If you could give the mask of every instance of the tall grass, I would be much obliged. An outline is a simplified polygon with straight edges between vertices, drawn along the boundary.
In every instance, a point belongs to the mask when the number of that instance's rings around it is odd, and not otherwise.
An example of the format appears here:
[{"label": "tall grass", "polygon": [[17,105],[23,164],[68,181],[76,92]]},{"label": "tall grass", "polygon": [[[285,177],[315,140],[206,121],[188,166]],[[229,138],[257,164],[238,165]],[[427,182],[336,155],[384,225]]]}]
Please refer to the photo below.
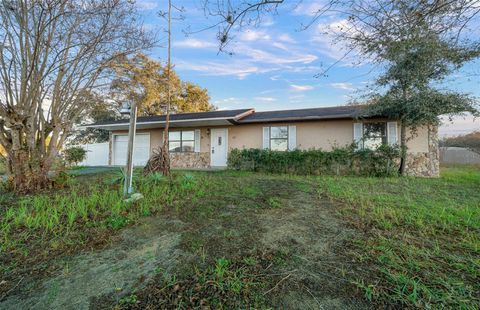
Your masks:
[{"label": "tall grass", "polygon": [[136,176],[135,187],[138,192],[142,193],[144,198],[134,203],[126,203],[123,198],[121,189],[116,184],[116,177],[97,182],[88,179],[84,182],[76,181],[69,182],[70,186],[66,189],[59,192],[48,192],[30,196],[20,197],[17,202],[3,210],[3,215],[0,219],[0,252],[21,250],[28,242],[42,240],[46,242],[57,239],[72,243],[81,242],[76,234],[92,228],[109,229],[118,229],[136,220],[141,216],[146,216],[158,211],[167,206],[178,207],[189,201],[192,197],[196,197],[195,191],[205,192],[199,189],[204,182],[198,182],[194,176],[182,173],[174,176],[172,180],[164,178],[160,175],[154,175],[147,177]]},{"label": "tall grass", "polygon": [[480,281],[480,209],[480,169],[473,167],[453,167],[442,169],[442,177],[438,179],[410,178],[319,178],[321,193],[341,202],[341,212],[358,228],[364,231],[352,245],[357,261],[367,272],[358,274],[358,279],[353,279],[371,298],[416,307],[450,307],[461,308],[480,307]]}]

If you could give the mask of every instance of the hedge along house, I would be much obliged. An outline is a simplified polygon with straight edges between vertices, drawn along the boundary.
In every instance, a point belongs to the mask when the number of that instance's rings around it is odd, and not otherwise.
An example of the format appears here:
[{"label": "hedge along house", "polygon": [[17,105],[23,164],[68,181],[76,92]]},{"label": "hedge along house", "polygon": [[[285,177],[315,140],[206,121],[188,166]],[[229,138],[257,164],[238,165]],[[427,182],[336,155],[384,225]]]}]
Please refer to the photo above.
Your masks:
[{"label": "hedge along house", "polygon": [[[330,150],[336,146],[344,146],[356,142],[362,148],[374,148],[384,142],[394,146],[399,140],[399,123],[380,117],[361,119],[357,118],[364,106],[341,106],[337,107],[258,112],[253,109],[225,110],[208,112],[173,114],[170,120],[169,145],[172,168],[203,168],[226,167],[229,150],[234,149],[257,148],[269,149],[278,151],[315,149]],[[408,175],[423,176],[439,176],[439,160],[437,128],[432,126],[419,128],[407,136],[408,155],[406,168]],[[154,149],[162,146],[165,123],[165,115],[140,117],[137,120],[137,128],[134,151],[134,165],[145,165]],[[85,126],[110,130],[109,165],[124,165],[126,160],[128,135],[128,119],[93,124]]]}]

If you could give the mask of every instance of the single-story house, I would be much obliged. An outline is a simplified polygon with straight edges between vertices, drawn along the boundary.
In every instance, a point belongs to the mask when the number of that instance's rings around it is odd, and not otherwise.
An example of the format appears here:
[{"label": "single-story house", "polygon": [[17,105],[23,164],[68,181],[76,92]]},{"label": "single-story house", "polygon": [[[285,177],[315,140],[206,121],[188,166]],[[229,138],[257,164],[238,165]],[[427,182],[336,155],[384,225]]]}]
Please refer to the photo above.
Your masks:
[{"label": "single-story house", "polygon": [[[336,146],[344,146],[356,141],[360,147],[370,148],[382,143],[395,144],[399,142],[399,125],[396,121],[380,117],[362,119],[357,117],[365,106],[340,106],[333,107],[257,112],[253,109],[224,110],[207,112],[172,114],[170,120],[169,144],[172,168],[197,168],[226,167],[228,152],[233,149],[260,148],[282,151],[297,149],[316,149],[329,150]],[[417,129],[415,133],[409,133],[407,142],[408,150],[407,170],[410,175],[437,176],[439,171],[437,128],[426,127]],[[166,117],[163,115],[138,117],[134,153],[134,165],[145,165],[153,150],[162,144]],[[121,120],[101,122],[86,126],[110,130],[109,165],[124,165],[126,160],[129,120]]]}]

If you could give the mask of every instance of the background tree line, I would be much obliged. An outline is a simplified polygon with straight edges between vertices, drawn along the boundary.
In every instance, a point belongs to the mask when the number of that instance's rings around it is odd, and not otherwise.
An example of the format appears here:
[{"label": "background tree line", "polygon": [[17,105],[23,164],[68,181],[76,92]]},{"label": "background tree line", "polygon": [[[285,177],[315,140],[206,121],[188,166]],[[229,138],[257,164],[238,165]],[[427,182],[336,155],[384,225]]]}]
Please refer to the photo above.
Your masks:
[{"label": "background tree line", "polygon": [[479,154],[480,154],[480,131],[476,131],[471,133],[463,135],[460,135],[452,137],[446,137],[440,140],[440,146],[447,147],[459,147],[466,148]]}]

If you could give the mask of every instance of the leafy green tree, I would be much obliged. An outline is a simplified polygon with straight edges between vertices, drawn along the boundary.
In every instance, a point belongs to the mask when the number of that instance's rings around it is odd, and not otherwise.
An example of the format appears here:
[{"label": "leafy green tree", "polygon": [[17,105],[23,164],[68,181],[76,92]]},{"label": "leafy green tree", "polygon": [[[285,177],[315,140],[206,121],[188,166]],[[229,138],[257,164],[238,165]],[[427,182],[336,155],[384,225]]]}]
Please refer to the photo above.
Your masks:
[{"label": "leafy green tree", "polygon": [[210,98],[206,89],[199,86],[190,82],[182,82],[181,86],[180,91],[177,96],[173,100],[173,107],[176,108],[176,111],[187,112],[199,112],[215,110],[215,107],[209,103]]},{"label": "leafy green tree", "polygon": [[419,126],[439,125],[439,116],[446,114],[450,116],[466,112],[470,112],[475,115],[479,113],[475,98],[468,95],[450,91],[440,90],[438,86],[447,76],[459,69],[463,65],[479,56],[480,52],[480,44],[455,39],[438,30],[443,28],[435,24],[447,11],[436,11],[437,17],[433,13],[427,18],[423,13],[424,6],[413,0],[383,1],[370,2],[370,6],[354,9],[349,21],[350,25],[340,36],[349,42],[350,46],[378,64],[384,66],[385,70],[376,80],[377,92],[368,95],[371,104],[363,116],[381,115],[400,120],[400,135],[401,157],[400,174],[405,172],[407,129],[415,131]]},{"label": "leafy green tree", "polygon": [[[157,115],[166,113],[168,94],[168,71],[161,63],[142,54],[138,54],[130,58],[125,57],[111,66],[116,76],[112,83],[111,88],[113,96],[117,101],[122,102],[126,100],[136,100],[138,107],[138,111],[139,115]],[[190,82],[182,82],[174,70],[171,70],[170,77],[170,90],[172,95],[172,99],[170,111],[174,113],[211,111],[216,108],[210,104],[210,98],[207,90]]]}]

